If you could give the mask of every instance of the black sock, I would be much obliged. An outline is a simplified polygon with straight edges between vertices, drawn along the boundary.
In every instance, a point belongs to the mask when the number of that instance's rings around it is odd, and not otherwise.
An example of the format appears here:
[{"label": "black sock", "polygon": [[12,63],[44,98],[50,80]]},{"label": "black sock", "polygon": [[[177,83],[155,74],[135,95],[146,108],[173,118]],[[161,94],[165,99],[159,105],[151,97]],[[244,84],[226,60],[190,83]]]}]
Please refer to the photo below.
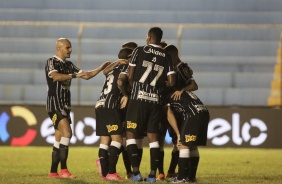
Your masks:
[{"label": "black sock", "polygon": [[190,160],[189,177],[188,176],[189,180],[193,180],[192,181],[196,179],[196,175],[199,161],[199,157],[191,157]]},{"label": "black sock", "polygon": [[164,151],[160,151],[160,153],[158,167],[159,174],[164,174]]},{"label": "black sock", "polygon": [[67,169],[67,162],[69,147],[65,145],[61,144],[59,145],[60,159],[61,165],[61,169]]},{"label": "black sock", "polygon": [[118,160],[119,155],[121,150],[120,149],[116,147],[111,145],[109,148],[108,152],[109,154],[109,174],[112,174],[116,173],[116,167]]},{"label": "black sock", "polygon": [[156,176],[156,171],[159,164],[160,154],[160,148],[150,148],[150,155],[151,159],[150,164],[151,168],[150,177],[152,176]]},{"label": "black sock", "polygon": [[184,179],[188,177],[189,169],[189,158],[179,158],[178,164],[179,168],[178,175],[178,180],[180,180]]},{"label": "black sock", "polygon": [[139,147],[137,151],[138,153],[138,166],[140,167],[141,162],[143,153],[143,148],[139,149]]},{"label": "black sock", "polygon": [[138,149],[136,144],[131,144],[127,146],[127,150],[130,162],[132,166],[133,170],[133,172],[135,175],[139,173],[139,168],[138,153],[137,149]]},{"label": "black sock", "polygon": [[53,173],[57,172],[58,165],[60,161],[60,153],[59,149],[53,146],[52,157],[51,170],[49,171]]},{"label": "black sock", "polygon": [[109,168],[108,151],[104,149],[99,148],[98,156],[99,156],[101,167],[102,174],[104,177],[108,174]]},{"label": "black sock", "polygon": [[171,159],[169,168],[168,172],[171,173],[175,173],[175,170],[178,163],[179,155],[179,151],[172,151],[171,154]]},{"label": "black sock", "polygon": [[124,165],[126,169],[127,174],[128,173],[132,173],[131,167],[131,163],[130,163],[128,154],[127,150],[123,147],[122,148],[122,154]]}]

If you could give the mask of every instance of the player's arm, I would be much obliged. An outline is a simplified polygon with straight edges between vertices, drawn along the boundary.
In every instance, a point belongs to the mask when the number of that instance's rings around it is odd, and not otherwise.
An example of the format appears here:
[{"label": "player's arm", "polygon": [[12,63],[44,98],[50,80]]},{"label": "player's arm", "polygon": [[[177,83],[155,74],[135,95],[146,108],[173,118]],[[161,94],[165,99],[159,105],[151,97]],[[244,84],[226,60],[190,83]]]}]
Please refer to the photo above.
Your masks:
[{"label": "player's arm", "polygon": [[119,65],[123,64],[127,64],[128,62],[128,61],[124,59],[121,59],[117,60],[108,65],[103,71],[103,74],[106,75],[113,70],[115,70],[113,69]]},{"label": "player's arm", "polygon": [[181,96],[184,91],[194,91],[198,89],[198,86],[195,80],[191,80],[191,83],[183,88],[184,89],[178,90],[177,90],[171,95],[171,99],[172,97],[174,101],[176,101],[180,100]]},{"label": "player's arm", "polygon": [[83,74],[81,78],[85,79],[86,80],[93,78],[95,76],[107,67],[111,62],[107,61],[106,61],[103,63],[97,68],[93,70],[89,71],[85,71],[79,72]]},{"label": "player's arm", "polygon": [[77,73],[69,74],[63,74],[56,71],[54,71],[50,73],[50,75],[54,82],[57,81],[62,81],[69,80],[73,78],[80,78],[84,75],[82,73],[78,74]]},{"label": "player's arm", "polygon": [[169,88],[174,86],[175,84],[175,72],[174,71],[169,73],[168,73],[167,77],[166,86],[169,87]]},{"label": "player's arm", "polygon": [[177,136],[178,140],[177,142],[179,142],[180,138],[180,134],[177,124],[177,122],[173,113],[169,105],[167,107],[167,119],[169,123],[175,132]]},{"label": "player's arm", "polygon": [[191,80],[191,84],[186,86],[186,87],[183,88],[184,91],[194,91],[198,90],[198,86],[195,80]]},{"label": "player's arm", "polygon": [[135,66],[129,65],[128,72],[128,82],[131,88],[133,87],[133,78],[135,70]]},{"label": "player's arm", "polygon": [[123,95],[124,96],[128,96],[128,91],[127,93],[128,85],[128,78],[126,73],[120,73],[118,78],[117,83],[119,89]]},{"label": "player's arm", "polygon": [[123,96],[120,103],[120,108],[122,109],[126,107],[128,99],[128,89],[127,91],[128,87],[128,81],[127,74],[125,73],[120,73],[118,78],[117,83],[119,89],[123,95]]}]

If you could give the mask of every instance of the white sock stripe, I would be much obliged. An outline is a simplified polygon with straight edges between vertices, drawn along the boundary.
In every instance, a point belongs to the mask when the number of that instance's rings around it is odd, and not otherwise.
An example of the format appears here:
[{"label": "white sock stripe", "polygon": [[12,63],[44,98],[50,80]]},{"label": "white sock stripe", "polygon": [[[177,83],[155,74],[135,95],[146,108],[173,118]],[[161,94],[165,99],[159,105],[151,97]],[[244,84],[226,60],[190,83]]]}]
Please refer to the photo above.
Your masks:
[{"label": "white sock stripe", "polygon": [[70,142],[70,138],[65,137],[61,137],[60,144],[62,144],[66,146],[68,146]]},{"label": "white sock stripe", "polygon": [[149,147],[152,148],[159,148],[160,146],[159,147],[159,142],[157,141],[155,142],[149,143]]},{"label": "white sock stripe", "polygon": [[112,141],[110,145],[115,147],[119,149],[121,148],[121,143],[120,143],[116,141]]},{"label": "white sock stripe", "polygon": [[181,149],[179,152],[179,158],[189,158],[190,157],[190,153],[189,155],[190,152],[189,149]]},{"label": "white sock stripe", "polygon": [[126,140],[126,146],[133,144],[136,144],[136,139],[130,139]]},{"label": "white sock stripe", "polygon": [[56,141],[55,141],[53,146],[59,149],[60,142]]},{"label": "white sock stripe", "polygon": [[99,147],[101,149],[108,150],[109,146],[104,144],[100,144]]}]

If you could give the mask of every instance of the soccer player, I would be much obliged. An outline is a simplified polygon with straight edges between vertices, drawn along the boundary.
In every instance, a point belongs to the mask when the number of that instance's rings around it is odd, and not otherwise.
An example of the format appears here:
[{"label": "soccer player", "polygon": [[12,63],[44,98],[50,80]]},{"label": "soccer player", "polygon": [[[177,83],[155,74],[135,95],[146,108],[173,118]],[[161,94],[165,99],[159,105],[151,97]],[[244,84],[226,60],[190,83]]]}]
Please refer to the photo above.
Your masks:
[{"label": "soccer player", "polygon": [[116,166],[121,149],[122,144],[123,140],[123,124],[125,116],[125,111],[123,110],[124,106],[120,107],[120,102],[122,98],[122,94],[117,86],[117,82],[119,74],[125,71],[128,67],[128,60],[132,53],[132,49],[126,48],[122,48],[119,52],[118,56],[119,60],[108,65],[104,70],[104,74],[106,75],[106,79],[99,99],[96,104],[95,109],[97,124],[97,135],[101,137],[100,142],[99,153],[98,153],[100,161],[102,173],[101,179],[123,181],[116,171]]},{"label": "soccer player", "polygon": [[[126,175],[125,179],[129,179],[132,174],[131,164],[129,159],[126,147],[126,139],[124,135],[123,141],[122,152],[123,162],[125,166],[127,174]],[[143,152],[143,136],[135,140],[137,141],[138,151],[138,158],[140,164],[142,158]],[[131,42],[127,42],[123,44],[122,43],[122,48],[129,48],[133,50],[138,46],[136,42],[129,41]],[[129,93],[127,94],[125,94],[124,99],[126,99],[126,101],[125,107],[127,104],[127,96],[128,96],[130,92],[128,88],[128,86],[126,86],[126,93]],[[126,76],[128,75],[126,74],[128,73],[124,72],[120,76],[124,74]],[[127,78],[128,77],[124,78],[127,79]]]},{"label": "soccer player", "polygon": [[209,112],[205,105],[201,101],[192,91],[198,89],[197,84],[193,78],[193,72],[187,64],[183,62],[179,59],[178,52],[177,48],[173,45],[168,45],[165,49],[171,57],[173,62],[176,67],[176,84],[174,88],[168,96],[170,97],[170,106],[178,122],[180,131],[180,142],[178,147],[179,149],[179,156],[178,163],[179,169],[178,176],[174,178],[173,183],[188,182],[196,182],[196,177],[197,169],[199,161],[199,155],[198,146],[201,145],[205,146],[207,141],[207,131],[209,119]]},{"label": "soccer player", "polygon": [[[97,69],[90,71],[83,71],[78,68],[70,61],[65,60],[70,57],[72,51],[72,47],[71,42],[65,38],[61,38],[56,41],[56,54],[52,57],[47,60],[45,68],[45,71],[48,89],[46,108],[46,110],[53,123],[55,130],[55,141],[53,146],[52,157],[52,162],[50,171],[49,176],[51,178],[76,178],[68,171],[67,164],[70,140],[72,136],[71,125],[70,127],[71,121],[70,115],[71,109],[71,95],[70,91],[71,81],[74,78],[82,78],[88,80],[96,75],[106,67],[110,63],[106,62],[100,65]],[[60,173],[57,172],[58,164],[61,163],[61,168]]]},{"label": "soccer player", "polygon": [[151,170],[146,179],[147,182],[156,182],[156,171],[158,163],[160,151],[158,139],[159,128],[159,124],[161,120],[160,114],[161,116],[160,96],[161,92],[166,84],[169,88],[174,85],[174,73],[171,59],[159,45],[162,38],[163,32],[159,27],[152,27],[148,32],[146,40],[147,45],[137,47],[133,52],[128,71],[128,77],[129,83],[132,88],[126,115],[126,143],[129,156],[133,169],[133,174],[130,178],[130,180],[137,181],[142,181],[143,179],[140,172],[137,156],[137,150],[136,137],[145,132],[147,133],[147,138],[149,143],[151,160],[150,164]]},{"label": "soccer player", "polygon": [[[167,120],[167,114],[165,112],[169,113],[168,109],[166,107],[162,116],[162,123],[160,124],[160,128],[159,139],[158,139],[160,147],[160,153],[159,162],[157,168],[159,173],[156,179],[157,180],[163,180],[165,179],[164,168],[164,145],[165,137],[167,129],[167,127],[169,123]],[[160,45],[160,47],[164,49],[167,45],[167,43],[163,40],[162,39],[159,45]]]}]

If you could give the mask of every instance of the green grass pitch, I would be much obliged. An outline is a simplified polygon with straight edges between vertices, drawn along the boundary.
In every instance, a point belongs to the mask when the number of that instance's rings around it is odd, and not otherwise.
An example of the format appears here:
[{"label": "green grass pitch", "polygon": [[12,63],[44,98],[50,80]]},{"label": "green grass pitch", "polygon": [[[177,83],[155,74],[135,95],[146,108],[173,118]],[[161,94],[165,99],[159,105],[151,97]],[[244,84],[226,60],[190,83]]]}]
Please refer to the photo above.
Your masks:
[{"label": "green grass pitch", "polygon": [[[73,180],[67,179],[50,179],[47,177],[50,168],[52,147],[14,147],[0,146],[0,184],[16,184],[20,183],[25,184],[69,184],[122,183],[134,183],[129,181],[120,182],[100,181],[95,163],[98,153],[98,147],[70,147],[68,163],[68,168],[77,178]],[[263,183],[275,184],[282,183],[282,149],[264,149],[254,148],[250,149],[242,148],[208,148],[200,147],[200,162],[197,176],[198,180],[197,184],[250,184],[254,183],[265,184]],[[150,170],[149,161],[149,149],[145,147],[140,170],[144,177]],[[171,148],[165,147],[165,172],[167,172],[170,159]],[[118,173],[124,178],[125,172],[121,155],[117,167]],[[168,181],[156,182],[159,183],[169,183]]]}]

